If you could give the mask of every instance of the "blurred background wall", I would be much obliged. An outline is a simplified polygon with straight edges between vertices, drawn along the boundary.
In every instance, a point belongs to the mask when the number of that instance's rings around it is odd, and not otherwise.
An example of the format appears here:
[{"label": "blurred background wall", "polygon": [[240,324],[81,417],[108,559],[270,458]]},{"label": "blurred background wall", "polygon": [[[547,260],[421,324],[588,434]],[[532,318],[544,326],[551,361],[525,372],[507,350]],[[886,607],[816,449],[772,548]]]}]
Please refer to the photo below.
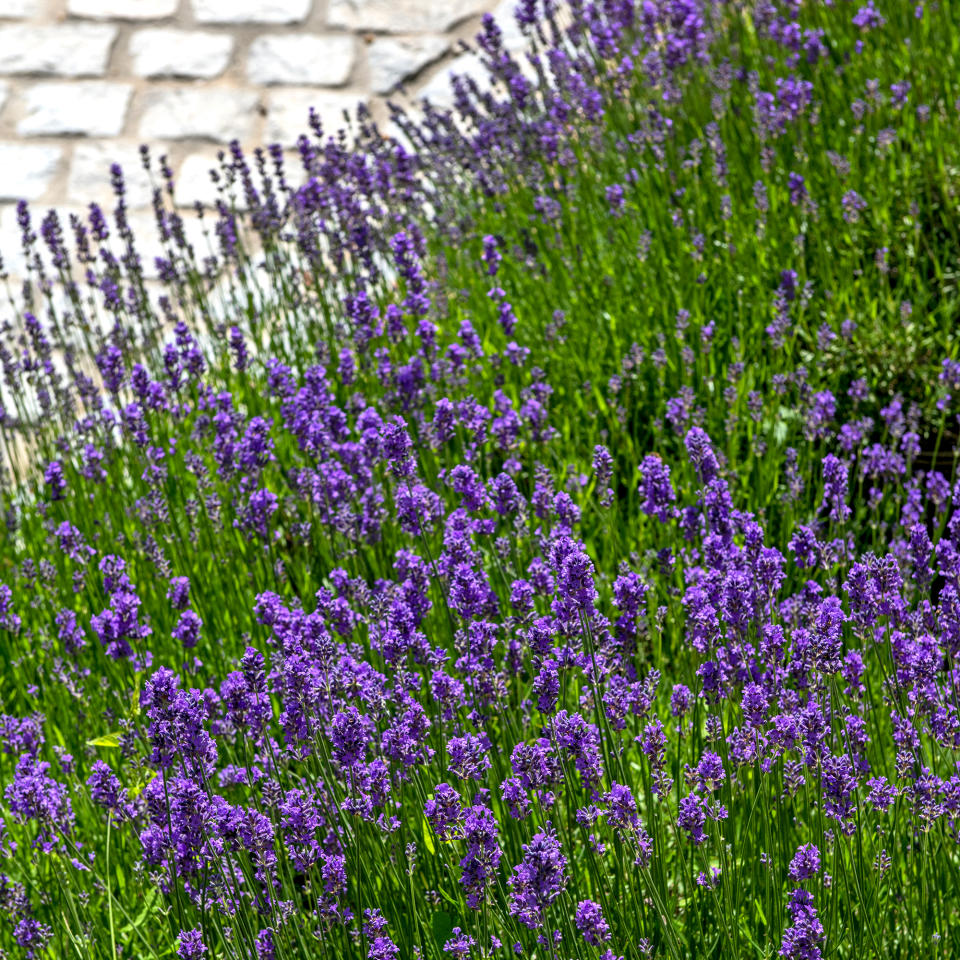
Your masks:
[{"label": "blurred background wall", "polygon": [[342,111],[368,99],[376,119],[386,118],[385,99],[403,83],[409,100],[425,93],[442,102],[450,69],[471,67],[457,41],[474,37],[484,11],[493,10],[504,27],[511,20],[511,0],[243,0],[0,0],[0,247],[10,271],[16,274],[15,254],[19,244],[15,201],[27,198],[35,210],[51,207],[67,212],[84,212],[91,201],[111,205],[109,165],[119,161],[126,174],[131,219],[150,216],[150,188],[139,164],[138,145],[148,143],[155,159],[166,154],[176,177],[176,204],[186,207],[215,197],[208,172],[221,149],[235,137],[247,147],[278,142],[289,148],[307,127],[308,108],[314,106],[329,131],[343,124]]}]

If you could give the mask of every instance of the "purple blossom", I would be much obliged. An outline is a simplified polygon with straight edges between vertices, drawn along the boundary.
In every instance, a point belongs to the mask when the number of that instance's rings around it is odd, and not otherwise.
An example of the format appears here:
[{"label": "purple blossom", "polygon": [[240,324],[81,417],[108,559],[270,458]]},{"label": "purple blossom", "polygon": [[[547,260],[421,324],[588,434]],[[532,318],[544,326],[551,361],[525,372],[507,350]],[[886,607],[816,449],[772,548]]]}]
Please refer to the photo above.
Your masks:
[{"label": "purple blossom", "polygon": [[671,483],[669,467],[655,454],[649,454],[643,461],[640,467],[641,478],[640,491],[643,501],[641,508],[647,516],[656,516],[661,523],[665,523],[673,514],[675,509],[672,505],[677,498]]},{"label": "purple blossom", "polygon": [[498,841],[499,829],[493,812],[482,804],[474,804],[466,810],[463,823],[463,834],[466,851],[460,862],[461,872],[460,882],[466,892],[466,904],[472,909],[479,909],[483,903],[488,889],[494,881],[502,854]]},{"label": "purple blossom", "polygon": [[199,640],[203,622],[193,610],[186,610],[178,620],[172,631],[172,636],[179,641],[185,649],[190,649],[196,646]]},{"label": "purple blossom", "polygon": [[581,933],[588,944],[598,946],[603,942],[609,940],[611,936],[610,928],[603,916],[600,905],[590,900],[581,900],[577,906],[575,916],[576,927]]},{"label": "purple blossom", "polygon": [[53,931],[50,926],[42,923],[30,916],[19,919],[14,928],[13,935],[16,942],[24,951],[24,955],[30,960],[38,956],[40,951],[45,951],[47,946],[53,935]]},{"label": "purple blossom", "polygon": [[473,937],[466,933],[459,927],[452,927],[450,938],[443,944],[443,952],[453,954],[455,960],[465,960],[470,954],[472,948],[476,945],[476,941]]},{"label": "purple blossom", "polygon": [[67,486],[62,465],[59,460],[53,460],[46,467],[44,471],[44,481],[50,489],[50,497],[52,501],[62,500]]},{"label": "purple blossom", "polygon": [[33,821],[37,826],[38,830],[34,845],[45,852],[50,852],[59,845],[62,834],[70,833],[74,822],[74,814],[71,801],[66,787],[49,776],[50,764],[36,759],[27,754],[20,758],[16,766],[13,782],[6,787],[5,796],[10,812],[20,821]]},{"label": "purple blossom", "polygon": [[333,759],[346,768],[353,768],[364,762],[372,733],[372,722],[351,704],[333,718],[330,737]]},{"label": "purple blossom", "polygon": [[845,222],[852,224],[859,222],[861,213],[867,209],[868,204],[855,190],[850,190],[843,194],[841,201],[842,215]]},{"label": "purple blossom", "polygon": [[202,939],[202,931],[198,928],[187,931],[181,931],[178,941],[177,955],[180,960],[201,960],[207,953],[207,949]]},{"label": "purple blossom", "polygon": [[444,782],[436,786],[433,796],[427,800],[424,809],[424,814],[440,838],[446,840],[460,833],[462,828],[464,812],[463,802],[458,792]]},{"label": "purple blossom", "polygon": [[482,259],[486,266],[488,275],[493,276],[497,274],[499,266],[502,260],[502,255],[499,251],[499,243],[496,237],[489,235],[483,237],[482,243],[483,247]]},{"label": "purple blossom", "polygon": [[798,847],[796,853],[789,866],[788,874],[793,881],[801,881],[812,878],[820,872],[820,856],[818,848],[812,842]]},{"label": "purple blossom", "polygon": [[545,830],[535,834],[529,843],[523,845],[524,857],[520,864],[516,865],[508,882],[509,892],[509,914],[531,929],[542,928],[545,911],[562,893],[566,885],[566,858],[562,853],[559,841],[548,822]]},{"label": "purple blossom", "polygon": [[258,932],[255,943],[256,953],[256,960],[276,960],[276,948],[273,930],[268,927]]},{"label": "purple blossom", "polygon": [[791,893],[787,909],[793,924],[784,931],[780,955],[791,960],[820,960],[822,955],[820,947],[824,937],[823,927],[818,918],[811,893],[798,888]]},{"label": "purple blossom", "polygon": [[96,760],[93,765],[91,774],[86,782],[90,790],[91,797],[94,803],[107,809],[112,812],[118,821],[133,816],[133,807],[129,800],[127,792],[109,766],[104,761]]},{"label": "purple blossom", "polygon": [[846,501],[848,486],[848,474],[847,465],[832,454],[828,454],[823,460],[824,494],[821,511],[828,511],[829,519],[836,523],[844,523],[851,513],[851,509],[847,506]]},{"label": "purple blossom", "polygon": [[685,443],[689,458],[702,484],[707,485],[718,475],[719,465],[708,436],[700,427],[692,427],[685,436]]},{"label": "purple blossom", "polygon": [[883,26],[885,20],[877,10],[874,5],[873,0],[869,0],[866,5],[858,9],[852,20],[853,25],[865,32]]},{"label": "purple blossom", "polygon": [[449,764],[449,769],[463,780],[481,780],[491,765],[483,739],[473,734],[468,734],[462,737],[451,739],[447,745]]}]

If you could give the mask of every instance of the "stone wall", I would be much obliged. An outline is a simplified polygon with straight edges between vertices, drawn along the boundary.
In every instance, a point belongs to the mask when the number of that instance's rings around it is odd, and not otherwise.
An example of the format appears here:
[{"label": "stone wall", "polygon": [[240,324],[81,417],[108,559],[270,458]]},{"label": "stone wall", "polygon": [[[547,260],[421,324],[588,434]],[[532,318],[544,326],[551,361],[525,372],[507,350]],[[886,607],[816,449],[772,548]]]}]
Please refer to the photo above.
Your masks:
[{"label": "stone wall", "polygon": [[[481,13],[498,5],[490,0],[0,0],[0,248],[9,266],[17,244],[15,201],[26,198],[35,207],[80,210],[92,201],[110,203],[109,164],[119,161],[127,174],[131,209],[148,207],[151,194],[139,164],[138,144],[150,143],[155,157],[166,153],[176,175],[178,205],[210,200],[213,192],[208,173],[221,146],[235,137],[248,146],[278,142],[290,147],[305,129],[308,110],[313,105],[329,128],[341,125],[343,110],[367,99],[382,116],[384,98],[402,82],[411,94],[441,92],[451,65],[470,66],[458,56],[457,41],[475,35]],[[508,18],[512,3],[501,2],[497,20]]]}]

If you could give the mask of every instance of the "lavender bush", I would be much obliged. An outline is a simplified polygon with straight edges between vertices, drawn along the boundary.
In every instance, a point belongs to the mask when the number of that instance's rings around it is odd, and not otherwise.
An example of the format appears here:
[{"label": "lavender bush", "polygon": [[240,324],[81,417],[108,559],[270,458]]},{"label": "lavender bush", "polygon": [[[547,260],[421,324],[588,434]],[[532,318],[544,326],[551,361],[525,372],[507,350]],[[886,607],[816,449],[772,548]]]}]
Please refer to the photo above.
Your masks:
[{"label": "lavender bush", "polygon": [[554,5],[526,0],[515,11],[530,53],[511,56],[492,18],[475,42],[492,83],[455,78],[453,110],[395,111],[388,131],[361,112],[351,134],[328,135],[312,117],[293,166],[278,145],[248,157],[234,145],[215,174],[221,200],[192,224],[173,210],[170,169],[149,156],[160,254],[149,263],[128,222],[122,171],[114,169],[116,209],[64,222],[19,208],[27,277],[2,335],[3,535],[0,702],[0,941],[7,956],[168,958],[691,958],[952,957],[960,947],[957,903],[960,716],[960,487],[957,480],[957,195],[959,30],[950,5],[725,3],[690,0]]}]

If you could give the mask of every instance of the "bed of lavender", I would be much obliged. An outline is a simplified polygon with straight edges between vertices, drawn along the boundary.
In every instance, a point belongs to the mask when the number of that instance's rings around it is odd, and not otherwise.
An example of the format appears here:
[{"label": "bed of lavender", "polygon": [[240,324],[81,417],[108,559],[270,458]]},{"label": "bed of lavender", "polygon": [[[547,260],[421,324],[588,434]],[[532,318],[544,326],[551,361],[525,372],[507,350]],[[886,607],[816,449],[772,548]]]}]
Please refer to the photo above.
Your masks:
[{"label": "bed of lavender", "polygon": [[219,207],[181,219],[163,158],[143,157],[156,183],[157,258],[131,230],[118,168],[115,209],[68,221],[20,207],[27,281],[12,294],[2,337],[3,546],[0,555],[0,945],[10,958],[315,958],[950,958],[960,950],[958,811],[960,807],[960,487],[957,483],[957,356],[960,33],[953,4],[619,0],[564,6],[525,0],[516,11],[530,54],[510,55],[490,19],[475,44],[491,83],[459,78],[452,110],[400,111],[380,130],[361,112],[348,138],[309,125],[293,162],[278,147],[222,157]]}]

